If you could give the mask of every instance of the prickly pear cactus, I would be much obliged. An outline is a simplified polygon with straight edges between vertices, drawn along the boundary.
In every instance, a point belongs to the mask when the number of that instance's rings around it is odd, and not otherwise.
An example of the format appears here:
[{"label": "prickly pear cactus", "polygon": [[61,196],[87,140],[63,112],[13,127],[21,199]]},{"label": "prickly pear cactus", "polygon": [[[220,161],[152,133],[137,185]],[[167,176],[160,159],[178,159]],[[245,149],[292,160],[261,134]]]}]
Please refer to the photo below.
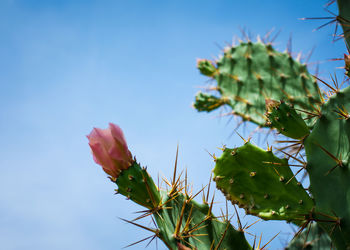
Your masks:
[{"label": "prickly pear cactus", "polygon": [[307,158],[307,168],[310,178],[310,189],[316,201],[316,212],[319,220],[325,220],[320,224],[328,233],[339,249],[350,247],[350,198],[349,194],[350,186],[350,174],[349,170],[350,150],[350,123],[349,119],[350,115],[347,110],[350,110],[350,87],[340,90],[336,93],[322,106],[321,115],[311,133],[305,140],[305,150]]},{"label": "prickly pear cactus", "polygon": [[222,156],[216,160],[216,164],[214,170],[214,179],[218,188],[225,194],[227,199],[245,209],[248,214],[256,215],[265,220],[281,220],[292,221],[296,224],[302,225],[305,219],[305,215],[309,214],[315,204],[301,185],[294,177],[293,173],[289,168],[287,159],[280,159],[273,154],[270,150],[263,150],[247,141],[242,147],[232,149],[226,148],[223,152]]},{"label": "prickly pear cactus", "polygon": [[[261,126],[268,126],[293,140],[285,141],[299,147],[293,154],[282,151],[291,161],[300,163],[300,170],[306,170],[310,179],[310,186],[307,192],[297,184],[287,159],[280,159],[272,154],[256,147],[247,142],[243,146],[232,149],[224,149],[221,157],[217,158],[214,173],[217,186],[229,200],[245,208],[246,212],[268,220],[274,219],[290,221],[300,226],[300,231],[308,227],[313,222],[317,222],[311,228],[311,239],[317,241],[316,234],[322,229],[326,232],[337,249],[350,249],[350,168],[350,112],[350,87],[340,90],[336,82],[334,87],[321,80],[330,90],[325,98],[321,96],[315,80],[307,71],[306,67],[293,59],[287,54],[275,51],[270,44],[248,42],[242,42],[237,46],[225,49],[223,57],[215,63],[205,60],[198,61],[198,67],[201,73],[216,80],[219,96],[199,93],[194,104],[198,111],[211,111],[223,105],[229,105],[232,109],[232,114],[241,116],[244,120],[253,122]],[[343,27],[343,36],[349,50],[350,38],[350,0],[338,0],[339,14],[335,19]],[[299,249],[303,247],[313,249],[329,249],[330,245],[323,234],[319,243],[300,244],[300,237],[293,240],[288,249]],[[345,54],[344,58],[345,68],[345,76],[349,78],[349,55]],[[300,156],[300,151],[305,152],[306,160]],[[288,182],[277,181],[287,178]]]},{"label": "prickly pear cactus", "polygon": [[[169,249],[177,249],[179,244],[192,249],[252,249],[245,238],[243,230],[236,230],[230,223],[229,218],[224,218],[224,220],[220,220],[213,215],[211,211],[213,206],[213,202],[207,202],[200,204],[194,201],[194,195],[187,194],[187,187],[182,187],[180,179],[175,180],[169,187],[171,191],[160,190],[156,187],[152,179],[144,168],[141,168],[139,164],[135,161],[129,169],[122,171],[120,175],[115,182],[118,186],[118,192],[148,209],[139,218],[149,216],[153,216],[158,227],[157,229],[153,229],[147,228],[138,224],[133,221],[128,222],[154,233],[154,237],[160,238]],[[180,190],[186,190],[184,193]]]},{"label": "prickly pear cactus", "polygon": [[[283,53],[276,51],[271,44],[265,44],[259,41],[255,43],[249,41],[247,42],[241,42],[239,45],[226,48],[222,57],[215,63],[208,60],[199,60],[197,66],[201,73],[216,80],[217,84],[215,88],[219,93],[219,97],[201,92],[197,94],[194,106],[198,111],[211,111],[223,105],[229,105],[232,109],[232,114],[240,116],[245,120],[253,122],[263,127],[268,126],[265,115],[265,102],[271,100],[276,101],[285,100],[294,105],[296,109],[302,109],[311,112],[321,104],[322,100],[316,80],[308,71],[306,65],[296,60],[287,52]],[[314,119],[307,119],[308,125],[312,125]],[[307,113],[303,113],[301,117],[308,118]]]},{"label": "prickly pear cactus", "polygon": [[[290,54],[276,51],[271,45],[258,42],[247,41],[225,49],[224,54],[218,61],[199,60],[197,66],[202,74],[216,80],[217,86],[211,89],[218,91],[219,95],[197,94],[194,106],[197,110],[209,112],[227,104],[232,110],[230,114],[237,115],[262,127],[271,127],[283,135],[292,139],[285,142],[297,147],[297,151],[289,152],[281,151],[286,157],[281,159],[273,153],[271,148],[264,150],[254,145],[248,140],[239,148],[224,148],[221,157],[215,158],[214,180],[227,199],[245,209],[246,213],[257,216],[265,220],[284,220],[298,225],[300,229],[286,249],[330,249],[334,246],[339,250],[350,250],[350,112],[350,86],[342,90],[326,84],[331,90],[325,98],[321,95],[316,79],[307,71],[307,66],[292,58]],[[167,182],[169,190],[160,190],[144,168],[132,158],[121,130],[118,126],[111,124],[108,130],[94,129],[88,137],[95,160],[118,186],[117,192],[147,209],[138,217],[132,221],[125,221],[153,233],[151,240],[157,237],[161,239],[169,249],[237,249],[242,250],[255,248],[255,242],[252,248],[245,239],[243,227],[236,229],[231,225],[227,214],[220,219],[212,214],[213,200],[204,199],[203,205],[193,200],[200,192],[193,194],[188,191],[187,177],[183,180],[176,176],[176,163],[172,182]],[[349,49],[350,42],[350,0],[338,0],[339,14],[335,19],[343,28],[343,36]],[[306,190],[295,177],[301,170],[306,170],[310,179],[310,187]],[[157,228],[150,228],[140,225],[135,221],[148,216],[152,217]],[[345,54],[345,75],[349,78],[350,56]],[[294,174],[290,167],[299,167],[298,171]],[[305,153],[306,159],[300,153]]]},{"label": "prickly pear cactus", "polygon": [[[240,227],[237,231],[231,224],[228,213],[221,220],[212,214],[214,199],[208,203],[209,195],[209,189],[202,205],[193,200],[202,190],[195,195],[188,191],[187,177],[183,180],[176,176],[177,164],[177,154],[176,158],[173,178],[171,182],[165,181],[171,190],[162,190],[154,184],[154,182],[145,169],[140,166],[129,150],[124,136],[122,131],[117,125],[110,123],[109,128],[105,129],[94,128],[92,132],[87,136],[89,140],[89,144],[92,150],[95,162],[102,166],[103,170],[108,174],[111,181],[118,185],[116,191],[131,200],[148,209],[141,212],[141,215],[132,221],[124,220],[127,222],[149,231],[153,233],[152,240],[157,237],[162,240],[169,249],[235,249],[250,250],[251,247],[246,240],[244,234],[244,229]],[[153,221],[157,228],[149,228],[136,223],[137,220],[147,217],[151,216]]]},{"label": "prickly pear cactus", "polygon": [[266,104],[266,112],[267,124],[271,127],[275,128],[282,134],[293,139],[302,139],[306,137],[310,132],[310,131],[305,122],[302,118],[300,114],[297,113],[293,106],[289,105],[282,101],[278,102],[269,100]]}]

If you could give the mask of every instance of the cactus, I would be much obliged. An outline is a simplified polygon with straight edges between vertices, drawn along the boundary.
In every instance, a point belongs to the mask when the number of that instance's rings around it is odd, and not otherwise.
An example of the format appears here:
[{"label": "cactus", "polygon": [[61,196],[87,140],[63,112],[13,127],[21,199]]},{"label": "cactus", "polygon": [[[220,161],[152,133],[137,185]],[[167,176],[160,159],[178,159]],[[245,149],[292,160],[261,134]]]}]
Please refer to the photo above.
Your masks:
[{"label": "cactus", "polygon": [[118,186],[118,192],[123,195],[148,209],[138,218],[142,218],[149,215],[153,215],[158,228],[156,229],[150,229],[137,224],[133,221],[126,221],[155,233],[154,236],[160,238],[169,249],[176,249],[179,244],[192,249],[227,249],[231,246],[239,246],[239,249],[251,249],[244,236],[243,228],[237,230],[231,225],[228,216],[221,221],[213,215],[211,211],[213,206],[213,202],[205,201],[202,205],[193,200],[196,195],[192,195],[188,193],[188,186],[182,186],[182,181],[177,177],[169,186],[171,191],[160,190],[156,187],[152,179],[148,174],[145,168],[141,168],[139,164],[135,161],[127,170],[123,170],[115,182]]},{"label": "cactus", "polygon": [[307,160],[307,169],[310,179],[310,189],[316,202],[316,212],[318,212],[320,219],[328,221],[320,224],[328,233],[339,249],[350,247],[350,202],[349,198],[350,182],[349,164],[350,150],[350,125],[348,119],[350,116],[347,110],[350,110],[350,88],[348,87],[343,90],[338,90],[322,107],[320,113],[320,117],[310,135],[306,138],[304,143]]},{"label": "cactus", "polygon": [[269,126],[274,128],[278,130],[282,134],[293,139],[297,139],[299,140],[305,138],[310,132],[310,131],[305,122],[292,106],[288,105],[282,101],[278,102],[272,101],[267,101],[266,114],[267,122]]},{"label": "cactus", "polygon": [[[120,128],[116,125],[111,123],[108,129],[95,129],[88,135],[89,143],[96,161],[110,177],[111,181],[118,185],[116,192],[146,208],[141,215],[132,221],[124,220],[127,222],[147,230],[153,233],[152,240],[156,237],[162,240],[169,249],[227,249],[234,245],[243,250],[248,250],[252,249],[246,240],[244,234],[244,228],[241,227],[236,230],[231,224],[227,213],[222,220],[212,214],[212,210],[214,201],[208,202],[209,196],[209,189],[203,204],[199,204],[194,199],[202,190],[196,194],[192,194],[188,191],[187,176],[182,180],[176,176],[177,166],[177,154],[175,165],[173,178],[171,182],[165,181],[169,185],[170,191],[162,190],[154,184],[153,180],[148,174],[146,169],[141,167],[134,157],[134,159],[129,151],[123,134]],[[150,228],[140,225],[134,221],[148,216],[153,216],[157,228]]]},{"label": "cactus", "polygon": [[[246,213],[257,216],[265,220],[284,220],[299,226],[299,230],[286,249],[329,249],[335,246],[337,250],[350,249],[350,120],[350,87],[340,90],[335,80],[334,87],[308,73],[306,65],[293,58],[288,52],[282,53],[275,50],[270,43],[264,44],[258,38],[257,42],[247,41],[225,49],[224,54],[218,61],[198,60],[197,67],[202,74],[216,80],[218,85],[210,89],[218,91],[219,95],[200,93],[196,96],[194,107],[199,111],[212,111],[226,104],[233,110],[228,114],[241,116],[244,121],[250,121],[262,127],[269,127],[276,130],[282,135],[292,139],[282,141],[291,145],[278,150],[284,154],[286,158],[280,158],[273,153],[271,146],[264,150],[245,140],[243,146],[234,148],[222,148],[223,153],[219,158],[215,157],[214,180],[218,189],[222,191],[227,200],[245,209]],[[193,199],[201,192],[194,194],[188,191],[187,176],[182,180],[176,176],[176,162],[172,182],[165,181],[170,190],[163,190],[156,185],[145,169],[133,158],[127,147],[123,134],[118,126],[111,124],[108,130],[95,129],[88,137],[95,160],[118,186],[117,192],[147,209],[133,221],[125,221],[154,233],[152,238],[159,237],[169,249],[254,249],[256,245],[250,246],[244,235],[244,230],[239,223],[238,230],[233,227],[227,214],[221,219],[212,215],[213,199],[210,203],[206,197],[201,205]],[[350,41],[350,2],[346,0],[338,0],[339,16],[334,19],[342,25],[345,39],[348,49]],[[295,176],[305,169],[310,179],[310,187],[306,190]],[[153,229],[140,225],[134,221],[148,216],[153,217],[157,228]],[[321,94],[317,80],[325,84],[331,90],[325,96]],[[349,78],[350,56],[345,54],[345,76]],[[299,167],[298,171],[294,174],[290,167]],[[287,147],[296,149],[289,152],[284,151]],[[260,242],[256,249],[265,249],[260,247]],[[305,153],[306,159],[301,155]]]},{"label": "cactus", "polygon": [[[290,53],[282,53],[275,50],[271,44],[265,44],[259,41],[255,43],[249,41],[247,42],[241,42],[238,46],[234,46],[226,48],[222,57],[215,64],[207,60],[198,60],[197,66],[201,73],[214,79],[217,81],[217,86],[213,88],[220,93],[220,97],[200,92],[196,97],[194,107],[199,111],[211,111],[223,105],[229,105],[232,109],[232,114],[240,116],[245,120],[253,122],[263,127],[268,126],[265,114],[265,102],[268,100],[287,100],[297,108],[312,112],[322,101],[316,79],[307,71],[307,67],[291,57]],[[313,119],[306,120],[310,126],[313,124]],[[303,113],[303,118],[309,117],[308,113]]]},{"label": "cactus", "polygon": [[[218,61],[210,66],[206,60],[199,61],[198,66],[201,73],[213,78],[217,81],[216,90],[220,93],[220,97],[199,93],[194,104],[198,111],[209,111],[226,104],[232,108],[232,114],[241,116],[245,120],[251,121],[261,126],[269,126],[285,136],[295,140],[288,141],[299,147],[294,154],[282,151],[288,158],[301,163],[300,170],[306,170],[310,179],[310,195],[302,189],[306,202],[304,209],[299,208],[295,202],[301,194],[291,181],[282,186],[277,180],[280,175],[293,175],[286,159],[280,159],[246,142],[244,146],[233,149],[225,149],[221,157],[217,159],[214,170],[216,185],[229,199],[245,208],[247,213],[256,215],[266,220],[287,220],[301,226],[301,230],[307,227],[313,221],[326,232],[337,249],[350,249],[350,205],[348,191],[350,187],[349,169],[350,135],[349,113],[350,107],[350,87],[340,90],[335,80],[334,87],[321,80],[330,90],[325,97],[321,96],[319,90],[314,84],[317,79],[309,74],[306,69],[289,57],[289,64],[284,62],[286,55],[273,50],[270,44],[248,42],[241,42],[238,46],[225,49],[223,57]],[[347,47],[349,48],[350,26],[350,1],[338,0],[339,15],[336,19],[342,26]],[[345,76],[349,77],[349,56],[344,54]],[[283,205],[294,202],[297,211],[283,209]],[[266,163],[284,167],[276,169],[279,173],[273,173]],[[272,191],[277,199],[262,199],[264,192],[267,198]],[[288,84],[277,79],[289,75]],[[305,149],[306,161],[300,157],[301,149]],[[285,191],[292,187],[294,191]],[[266,78],[274,80],[267,81]]]},{"label": "cactus", "polygon": [[247,141],[244,145],[238,148],[230,149],[228,148],[224,149],[222,156],[216,160],[216,165],[214,169],[214,179],[218,188],[225,194],[227,199],[244,208],[248,214],[256,215],[265,220],[283,220],[292,221],[296,224],[302,224],[304,220],[304,216],[308,214],[315,204],[301,185],[294,177],[292,172],[289,168],[287,159],[278,159],[270,150],[265,151]]}]

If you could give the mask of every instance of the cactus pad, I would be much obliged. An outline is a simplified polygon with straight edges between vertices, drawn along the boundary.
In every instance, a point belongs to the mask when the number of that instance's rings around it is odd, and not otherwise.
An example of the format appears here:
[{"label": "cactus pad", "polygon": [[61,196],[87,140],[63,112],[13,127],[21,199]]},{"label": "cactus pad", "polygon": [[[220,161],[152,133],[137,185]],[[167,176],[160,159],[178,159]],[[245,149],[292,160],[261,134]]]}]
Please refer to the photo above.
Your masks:
[{"label": "cactus pad", "polygon": [[281,102],[271,101],[267,100],[267,111],[266,115],[268,119],[268,123],[273,127],[277,129],[280,133],[288,137],[295,139],[302,139],[310,133],[309,129],[304,121],[300,115],[296,112],[294,108],[287,104],[282,101]]},{"label": "cactus pad", "polygon": [[159,190],[155,185],[152,179],[144,168],[141,168],[139,164],[135,161],[132,166],[122,172],[116,181],[118,188],[118,192],[137,203],[147,208],[143,215],[137,218],[143,218],[147,216],[153,216],[158,228],[154,229],[150,229],[140,225],[133,221],[125,221],[153,232],[155,236],[161,239],[169,249],[178,249],[178,243],[191,249],[234,249],[251,250],[251,246],[246,241],[243,230],[236,230],[230,223],[228,217],[221,221],[211,213],[213,203],[206,203],[200,204],[193,200],[194,196],[177,191],[185,188],[179,185],[183,182],[178,179],[172,187],[170,192]]},{"label": "cactus pad", "polygon": [[194,103],[194,107],[199,111],[211,111],[221,106],[227,102],[225,99],[221,98],[219,98],[215,96],[200,92],[196,97],[196,102]]},{"label": "cactus pad", "polygon": [[314,129],[305,141],[305,150],[308,162],[307,168],[310,178],[310,184],[311,191],[316,202],[316,214],[323,220],[330,221],[327,223],[321,223],[325,230],[329,233],[339,249],[345,249],[350,247],[350,180],[349,162],[350,158],[350,120],[348,119],[350,115],[347,110],[350,110],[350,89],[349,87],[335,94],[322,106],[321,113],[322,115],[315,125]]},{"label": "cactus pad", "polygon": [[192,249],[236,249],[232,247],[237,246],[237,249],[250,250],[251,248],[245,239],[243,231],[235,230],[229,221],[222,221],[212,215],[210,206],[207,204],[200,204],[192,200],[191,200],[182,193],[178,193],[174,198],[163,192],[163,204],[166,204],[166,207],[170,207],[172,209],[163,209],[154,214],[159,230],[160,238],[165,240],[170,249],[177,249],[175,247],[178,242]]},{"label": "cactus pad", "polygon": [[140,167],[138,163],[135,160],[131,167],[127,170],[122,171],[119,177],[117,178],[116,183],[118,186],[118,193],[119,193],[139,204],[150,209],[159,205],[161,200],[161,197],[157,188],[152,179],[147,172],[146,169]]},{"label": "cactus pad", "polygon": [[[217,84],[216,90],[220,93],[220,97],[216,99],[208,98],[210,105],[203,105],[203,94],[197,95],[194,107],[201,111],[210,111],[225,104],[229,105],[232,109],[232,114],[241,116],[245,120],[251,121],[261,126],[266,126],[265,107],[265,100],[269,99],[277,101],[284,100],[296,106],[296,108],[308,111],[313,111],[314,107],[321,103],[321,99],[317,83],[313,76],[308,72],[306,65],[302,64],[295,60],[287,53],[282,53],[277,51],[269,44],[264,44],[260,42],[252,43],[254,42],[241,42],[237,47],[231,47],[226,49],[222,58],[217,61],[215,66],[212,62],[205,60],[200,60],[197,65],[201,73],[216,80]],[[312,124],[312,119],[309,119],[308,125]],[[302,114],[304,119],[307,115]]]},{"label": "cactus pad", "polygon": [[287,159],[281,159],[277,157],[270,151],[266,151],[247,142],[246,144],[238,148],[230,149],[226,147],[221,157],[216,160],[216,165],[214,169],[215,180],[218,188],[226,195],[226,198],[244,208],[248,214],[256,215],[265,220],[283,220],[292,221],[297,224],[301,224],[304,218],[303,215],[307,214],[313,209],[313,202],[302,186],[298,183],[289,167]]}]

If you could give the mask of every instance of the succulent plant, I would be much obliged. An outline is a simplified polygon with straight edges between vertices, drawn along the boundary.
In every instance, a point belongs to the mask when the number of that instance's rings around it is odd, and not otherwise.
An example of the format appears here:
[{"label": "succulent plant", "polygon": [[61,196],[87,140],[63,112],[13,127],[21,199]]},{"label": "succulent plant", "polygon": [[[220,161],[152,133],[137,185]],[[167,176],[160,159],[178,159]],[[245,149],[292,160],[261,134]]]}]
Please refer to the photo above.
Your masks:
[{"label": "succulent plant", "polygon": [[[157,187],[145,168],[141,167],[139,163],[132,157],[129,151],[121,129],[115,124],[110,124],[108,129],[95,129],[88,135],[89,143],[93,153],[95,161],[102,166],[104,171],[112,178],[110,178],[119,188],[115,191],[121,194],[133,201],[146,208],[141,215],[132,221],[124,220],[127,222],[147,230],[153,233],[152,239],[156,237],[162,240],[169,249],[227,249],[231,246],[238,246],[243,250],[252,248],[245,239],[243,228],[236,229],[232,226],[228,217],[219,218],[213,215],[212,210],[214,201],[208,201],[208,194],[202,204],[198,203],[194,199],[200,192],[193,194],[188,190],[187,177],[183,181],[176,175],[177,167],[175,163],[174,175],[171,182],[166,182],[169,186],[169,190],[162,190]],[[149,228],[136,223],[137,220],[148,216],[153,216],[157,228]]]},{"label": "succulent plant", "polygon": [[[286,156],[282,159],[269,147],[265,150],[256,146],[248,138],[241,147],[222,149],[223,153],[219,158],[215,157],[214,180],[218,189],[222,191],[228,201],[245,209],[246,213],[259,217],[264,220],[284,220],[300,228],[286,249],[329,249],[334,246],[337,250],[350,249],[350,112],[350,86],[341,90],[335,81],[333,86],[309,73],[306,65],[295,59],[287,52],[277,52],[270,43],[262,43],[259,38],[257,42],[247,41],[225,49],[224,54],[218,61],[198,60],[197,65],[199,71],[217,82],[217,86],[212,88],[217,94],[198,93],[195,99],[194,107],[199,111],[210,112],[222,106],[228,106],[231,110],[229,114],[239,116],[245,121],[250,121],[261,127],[268,127],[288,138],[282,141],[289,145],[278,150]],[[227,214],[223,216],[214,216],[212,210],[214,199],[209,200],[209,189],[201,204],[193,199],[203,190],[195,194],[189,191],[187,180],[187,173],[183,181],[178,175],[176,162],[173,178],[166,182],[168,189],[164,190],[156,186],[146,169],[139,164],[129,151],[122,131],[117,125],[111,124],[108,129],[94,129],[88,137],[95,161],[101,165],[110,178],[118,187],[117,192],[146,208],[138,218],[127,222],[152,232],[151,240],[157,237],[170,249],[264,249],[266,245],[261,247],[260,243],[249,245],[244,234],[245,229],[239,224],[238,228],[233,227]],[[350,0],[338,0],[339,15],[333,19],[342,25],[344,41],[349,49],[350,40]],[[302,171],[306,171],[310,179],[310,187],[305,189],[295,176]],[[152,217],[156,228],[149,228],[139,224],[135,221],[148,216]],[[350,62],[349,55],[345,53],[344,57],[345,69],[345,77],[349,78]],[[326,95],[319,89],[318,82],[324,83],[329,89]],[[295,166],[298,170],[293,172],[291,168]]]},{"label": "succulent plant", "polygon": [[[198,111],[211,111],[225,105],[230,106],[232,115],[237,115],[242,117],[246,121],[251,121],[262,127],[269,126],[265,115],[266,101],[271,100],[285,100],[294,105],[296,108],[311,112],[322,103],[322,97],[315,78],[308,71],[306,65],[301,63],[293,58],[289,52],[282,53],[275,50],[271,44],[265,44],[261,41],[255,42],[250,41],[242,42],[236,46],[228,47],[224,50],[224,54],[218,61],[214,62],[207,60],[198,60],[197,67],[201,73],[217,81],[217,86],[213,89],[219,93],[219,97],[201,92],[197,94],[194,106]],[[303,118],[310,117],[307,113],[301,114]],[[307,124],[312,125],[313,119],[309,119]]]},{"label": "succulent plant", "polygon": [[[262,126],[271,127],[290,139],[283,141],[297,149],[290,153],[280,150],[286,155],[285,159],[278,158],[268,149],[267,151],[254,146],[249,142],[238,148],[224,150],[222,156],[217,159],[214,171],[214,179],[219,189],[234,203],[244,208],[248,214],[252,214],[267,220],[285,220],[300,226],[301,230],[316,221],[318,230],[323,230],[327,233],[336,249],[350,249],[350,214],[348,190],[350,190],[349,166],[350,148],[349,133],[350,87],[341,90],[335,81],[334,86],[308,73],[306,66],[297,62],[285,53],[276,52],[270,44],[264,44],[259,41],[255,43],[248,41],[224,50],[224,56],[209,67],[209,61],[203,60],[197,65],[201,73],[213,78],[217,81],[217,87],[211,88],[218,91],[220,96],[199,93],[193,106],[199,111],[211,111],[223,105],[227,105],[232,109],[231,113]],[[342,25],[347,48],[349,44],[349,19],[350,1],[338,1],[340,15],[334,19]],[[310,187],[307,191],[297,182],[289,164],[294,161],[298,163],[299,171],[306,170],[310,179]],[[316,83],[318,80],[330,88],[326,95],[322,95]],[[345,69],[345,76],[348,77],[349,59],[346,53],[344,57]],[[306,159],[300,155],[304,150]]]}]

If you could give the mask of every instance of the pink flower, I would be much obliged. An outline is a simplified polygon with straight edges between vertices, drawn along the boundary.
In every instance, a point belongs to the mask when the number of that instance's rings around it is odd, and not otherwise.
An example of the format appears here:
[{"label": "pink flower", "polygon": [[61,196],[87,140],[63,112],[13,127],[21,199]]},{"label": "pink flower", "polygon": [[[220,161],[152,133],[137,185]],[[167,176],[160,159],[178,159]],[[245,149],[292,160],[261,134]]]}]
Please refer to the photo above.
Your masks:
[{"label": "pink flower", "polygon": [[132,156],[128,148],[122,131],[119,126],[118,126],[110,122],[109,128],[105,129],[94,128],[90,134],[86,137],[89,139],[89,144],[92,150],[94,160],[97,164],[101,165],[103,169],[107,174],[116,179],[119,175],[121,171],[129,168],[133,161]]}]

